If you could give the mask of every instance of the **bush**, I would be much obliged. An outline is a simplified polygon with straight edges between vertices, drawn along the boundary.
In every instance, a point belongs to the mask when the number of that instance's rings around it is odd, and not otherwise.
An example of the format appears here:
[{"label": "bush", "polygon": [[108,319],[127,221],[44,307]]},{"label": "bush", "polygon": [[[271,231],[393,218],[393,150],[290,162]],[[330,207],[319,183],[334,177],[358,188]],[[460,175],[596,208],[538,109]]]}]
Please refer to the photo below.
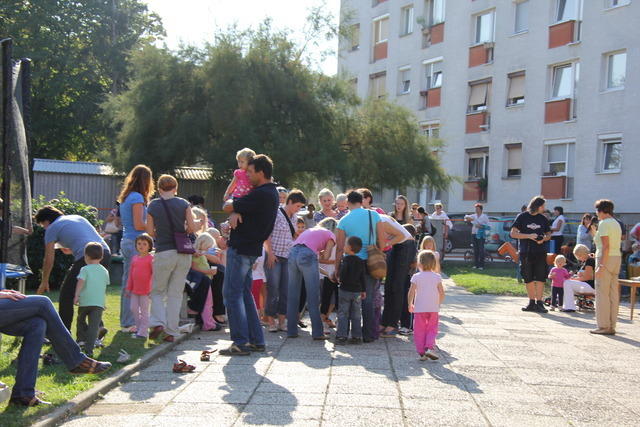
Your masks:
[{"label": "bush", "polygon": [[[62,211],[65,215],[79,215],[87,219],[94,227],[98,228],[102,222],[98,219],[98,213],[96,208],[82,203],[73,201],[67,198],[64,192],[60,192],[58,198],[47,201],[44,196],[40,195],[37,199],[33,199],[32,205],[34,215],[41,208],[46,205],[51,205]],[[36,289],[39,285],[41,278],[41,273],[44,254],[44,238],[45,230],[34,223],[34,229],[27,241],[27,254],[30,267],[34,274],[28,278],[27,285],[29,289]],[[73,262],[73,257],[69,255],[65,255],[60,251],[56,251],[54,263],[49,282],[52,290],[60,287],[67,271]]]}]

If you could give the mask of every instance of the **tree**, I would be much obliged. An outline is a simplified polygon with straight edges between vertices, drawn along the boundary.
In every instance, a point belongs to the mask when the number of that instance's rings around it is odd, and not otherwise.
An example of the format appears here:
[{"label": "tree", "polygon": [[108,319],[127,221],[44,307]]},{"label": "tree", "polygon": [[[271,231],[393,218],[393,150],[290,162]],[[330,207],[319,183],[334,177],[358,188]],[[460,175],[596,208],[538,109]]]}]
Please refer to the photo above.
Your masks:
[{"label": "tree", "polygon": [[32,98],[32,142],[31,155],[35,157],[81,159],[92,159],[107,144],[108,128],[102,118],[100,106],[108,92],[122,89],[127,81],[128,57],[130,50],[163,34],[159,17],[147,11],[146,5],[140,0],[93,0],[77,1],[55,0],[32,1],[20,0],[3,0],[0,4],[0,35],[14,37],[14,57],[30,57],[33,61]]}]

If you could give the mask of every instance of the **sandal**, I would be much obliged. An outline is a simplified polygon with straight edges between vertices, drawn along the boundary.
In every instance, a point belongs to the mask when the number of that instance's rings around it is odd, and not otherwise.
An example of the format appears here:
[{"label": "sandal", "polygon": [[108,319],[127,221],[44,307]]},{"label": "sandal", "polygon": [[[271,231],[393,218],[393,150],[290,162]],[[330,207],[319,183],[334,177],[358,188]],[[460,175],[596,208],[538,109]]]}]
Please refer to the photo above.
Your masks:
[{"label": "sandal", "polygon": [[215,349],[210,351],[206,350],[202,351],[200,358],[201,361],[205,362],[209,362],[210,360],[210,355],[216,352],[217,350]]},{"label": "sandal", "polygon": [[149,339],[153,339],[151,340],[158,338],[163,331],[165,329],[161,326],[156,326],[152,328],[150,333],[149,334]]},{"label": "sandal", "polygon": [[103,372],[107,370],[112,366],[110,362],[101,362],[90,358],[86,358],[82,363],[75,368],[69,371],[73,374],[98,374]]},{"label": "sandal", "polygon": [[9,404],[12,405],[31,407],[41,405],[51,405],[51,403],[40,399],[35,396],[30,398],[28,397],[13,397],[9,400]]},{"label": "sandal", "polygon": [[193,372],[196,368],[195,366],[187,364],[186,362],[178,358],[178,362],[173,365],[173,372],[176,373],[189,373]]}]

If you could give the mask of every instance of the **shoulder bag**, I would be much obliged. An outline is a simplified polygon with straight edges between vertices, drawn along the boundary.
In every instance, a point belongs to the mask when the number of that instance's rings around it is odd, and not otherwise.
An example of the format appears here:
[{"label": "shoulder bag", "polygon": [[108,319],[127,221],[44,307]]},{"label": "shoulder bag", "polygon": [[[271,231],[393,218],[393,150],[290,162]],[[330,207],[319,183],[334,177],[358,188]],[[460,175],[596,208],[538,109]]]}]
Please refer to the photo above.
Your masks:
[{"label": "shoulder bag", "polygon": [[176,232],[174,227],[173,218],[167,205],[166,200],[160,198],[162,204],[164,208],[166,213],[169,226],[174,237],[174,240],[177,252],[181,254],[193,254],[196,252],[193,243],[186,232]]},{"label": "shoulder bag", "polygon": [[385,254],[376,246],[375,242],[371,244],[374,237],[371,212],[369,210],[369,245],[366,250],[368,255],[367,264],[367,271],[372,277],[379,280],[385,277],[387,272],[387,266]]},{"label": "shoulder bag", "polygon": [[286,220],[289,226],[292,237],[292,239],[295,239],[295,229],[293,225],[284,208],[281,207],[279,208]]}]

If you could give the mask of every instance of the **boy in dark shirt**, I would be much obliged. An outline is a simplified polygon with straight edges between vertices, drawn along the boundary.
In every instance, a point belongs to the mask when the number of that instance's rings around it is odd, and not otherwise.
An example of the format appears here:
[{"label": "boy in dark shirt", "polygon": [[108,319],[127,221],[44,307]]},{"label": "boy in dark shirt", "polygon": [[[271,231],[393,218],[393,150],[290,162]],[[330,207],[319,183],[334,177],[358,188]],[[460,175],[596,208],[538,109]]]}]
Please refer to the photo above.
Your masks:
[{"label": "boy in dark shirt", "polygon": [[361,307],[361,299],[366,298],[365,287],[365,275],[366,269],[364,260],[356,255],[362,248],[362,240],[356,236],[351,236],[346,240],[345,250],[346,256],[342,259],[339,274],[339,281],[338,324],[336,344],[346,344],[349,334],[349,329],[351,329],[351,338],[350,343],[356,344],[360,344],[362,340]]}]

